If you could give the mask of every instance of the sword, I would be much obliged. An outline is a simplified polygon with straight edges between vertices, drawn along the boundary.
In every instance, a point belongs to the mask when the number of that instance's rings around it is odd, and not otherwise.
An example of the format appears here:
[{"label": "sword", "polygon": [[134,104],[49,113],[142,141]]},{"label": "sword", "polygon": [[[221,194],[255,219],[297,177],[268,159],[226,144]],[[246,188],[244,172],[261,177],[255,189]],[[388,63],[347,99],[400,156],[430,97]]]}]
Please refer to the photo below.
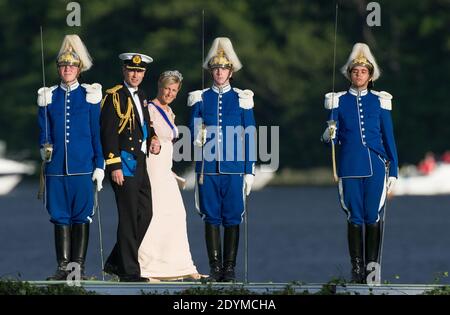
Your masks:
[{"label": "sword", "polygon": [[389,169],[390,165],[390,161],[387,161],[385,165],[385,170],[386,174],[385,178],[386,193],[386,197],[384,206],[382,219],[381,224],[380,238],[379,255],[378,262],[379,266],[379,270],[380,280],[381,278],[381,273],[382,255],[384,242],[385,224],[386,214],[387,210],[388,196],[387,188]]},{"label": "sword", "polygon": [[[205,27],[205,23],[204,19],[205,15],[204,8],[202,11],[202,59],[201,63],[202,75],[202,92],[201,96],[202,100],[202,108],[204,107],[203,104],[203,100],[204,80],[204,71],[203,67],[204,55],[204,41]],[[204,130],[206,127],[204,123],[202,123],[201,127],[202,129],[200,130],[201,134],[202,148],[201,146],[202,152],[202,159],[201,170],[199,178],[199,185],[203,185],[204,179],[204,140],[205,142],[204,135],[205,135]]]},{"label": "sword", "polygon": [[103,247],[102,233],[101,218],[99,205],[98,198],[98,192],[96,186],[96,184],[94,184],[94,215],[96,211],[98,214],[98,220],[99,237],[101,264],[102,276],[102,280],[105,281],[105,273],[103,269],[104,264]]},{"label": "sword", "polygon": [[338,178],[336,170],[336,163],[335,146],[334,139],[331,139],[331,127],[335,127],[336,125],[336,121],[334,121],[333,113],[334,111],[334,105],[335,83],[335,78],[336,56],[336,50],[337,36],[338,14],[338,4],[336,1],[335,14],[334,37],[333,60],[333,64],[332,87],[332,94],[331,119],[327,121],[328,126],[330,131],[330,135],[332,152],[332,157],[333,177],[336,183],[337,181],[338,183]]},{"label": "sword", "polygon": [[[48,138],[48,119],[47,106],[44,106],[45,126],[45,142],[43,146],[45,154],[44,159],[41,164],[39,189],[37,197],[39,200],[43,198],[46,189],[45,184],[45,164],[51,161],[52,153],[53,149],[53,145],[49,143]],[[47,102],[46,93],[45,67],[44,58],[43,34],[42,26],[40,26],[40,31],[41,53],[42,77],[43,84],[44,102]],[[45,205],[45,198],[44,203]]]},{"label": "sword", "polygon": [[244,190],[244,240],[244,283],[248,285],[248,216],[247,197]]}]

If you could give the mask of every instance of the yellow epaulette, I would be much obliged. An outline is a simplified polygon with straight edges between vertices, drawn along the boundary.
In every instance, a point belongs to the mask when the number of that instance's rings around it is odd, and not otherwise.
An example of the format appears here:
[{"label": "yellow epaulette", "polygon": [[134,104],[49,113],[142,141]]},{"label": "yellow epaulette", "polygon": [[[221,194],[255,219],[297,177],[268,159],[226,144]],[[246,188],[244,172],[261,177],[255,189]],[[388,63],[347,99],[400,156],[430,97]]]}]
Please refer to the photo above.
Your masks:
[{"label": "yellow epaulette", "polygon": [[107,90],[106,91],[107,94],[113,94],[115,93],[123,87],[123,85],[119,85],[121,84],[117,85]]},{"label": "yellow epaulette", "polygon": [[108,95],[112,95],[112,102],[116,113],[120,120],[118,134],[122,133],[128,122],[130,131],[134,129],[134,122],[135,116],[133,106],[130,97],[127,98],[127,108],[125,113],[122,113],[120,103],[120,99],[117,91],[121,89],[124,85],[116,85],[116,86],[107,90],[105,96],[102,101],[101,105],[102,109]]},{"label": "yellow epaulette", "polygon": [[106,89],[106,93],[101,102],[101,107],[102,109],[105,102],[108,95],[112,95],[117,94],[115,93],[123,87],[124,86],[119,84],[107,90]]}]

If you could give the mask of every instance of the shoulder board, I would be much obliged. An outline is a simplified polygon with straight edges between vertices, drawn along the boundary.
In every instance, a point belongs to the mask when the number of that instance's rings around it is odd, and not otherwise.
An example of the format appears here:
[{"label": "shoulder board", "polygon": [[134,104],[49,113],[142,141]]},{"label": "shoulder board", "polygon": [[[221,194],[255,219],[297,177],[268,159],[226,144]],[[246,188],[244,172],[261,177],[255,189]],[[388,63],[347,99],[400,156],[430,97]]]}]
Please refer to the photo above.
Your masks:
[{"label": "shoulder board", "polygon": [[347,91],[343,91],[339,92],[334,92],[336,93],[330,92],[325,94],[325,97],[324,106],[327,109],[339,108],[339,97],[347,93]]},{"label": "shoulder board", "polygon": [[187,106],[191,107],[192,106],[198,102],[202,101],[202,93],[210,89],[208,88],[203,90],[198,90],[190,92],[189,93],[188,95]]},{"label": "shoulder board", "polygon": [[97,104],[101,101],[102,97],[102,87],[99,83],[87,84],[84,83],[80,85],[86,90],[86,101],[89,103],[93,104]]},{"label": "shoulder board", "polygon": [[107,94],[113,94],[115,93],[123,87],[123,85],[119,85],[121,84],[114,86],[114,87],[107,90],[106,91]]},{"label": "shoulder board", "polygon": [[53,85],[55,86],[47,87],[43,87],[39,89],[37,93],[38,93],[37,104],[42,107],[44,107],[48,105],[52,102],[53,90],[54,90],[59,86],[57,85]]},{"label": "shoulder board", "polygon": [[392,110],[392,100],[393,96],[389,93],[385,91],[380,91],[380,92],[372,90],[371,91],[372,93],[377,96],[380,102],[380,107],[386,110]]},{"label": "shoulder board", "polygon": [[239,106],[242,108],[246,109],[250,109],[254,107],[254,103],[253,98],[254,94],[251,90],[247,89],[246,90],[242,90],[238,88],[233,88],[234,91],[238,94],[239,98]]}]

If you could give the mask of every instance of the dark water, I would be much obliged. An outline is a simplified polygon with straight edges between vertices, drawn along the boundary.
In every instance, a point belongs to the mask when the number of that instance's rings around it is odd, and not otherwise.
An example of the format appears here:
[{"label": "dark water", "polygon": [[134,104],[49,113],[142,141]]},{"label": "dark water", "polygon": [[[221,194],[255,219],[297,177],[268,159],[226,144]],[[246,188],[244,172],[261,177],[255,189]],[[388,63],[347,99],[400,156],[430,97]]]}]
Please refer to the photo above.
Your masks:
[{"label": "dark water", "polygon": [[[249,210],[249,281],[254,282],[280,282],[301,281],[311,283],[326,282],[335,277],[349,277],[350,264],[347,251],[345,215],[338,206],[336,188],[298,187],[270,187],[251,194],[248,204]],[[393,283],[433,283],[439,274],[450,270],[450,196],[429,197],[396,197],[388,203],[382,278]],[[53,228],[40,202],[36,198],[37,182],[23,182],[9,195],[0,197],[0,275],[28,280],[43,280],[54,271],[56,266],[53,242]],[[200,272],[207,273],[208,267],[202,221],[195,211],[192,191],[186,191],[183,195],[188,215],[188,231],[193,259]],[[107,184],[100,196],[100,201],[105,257],[108,255],[115,241],[117,219],[113,193]],[[97,218],[91,226],[91,235],[87,259],[87,274],[101,277]],[[243,236],[238,258],[237,276],[243,279]],[[449,278],[441,277],[441,283],[450,283]]]}]

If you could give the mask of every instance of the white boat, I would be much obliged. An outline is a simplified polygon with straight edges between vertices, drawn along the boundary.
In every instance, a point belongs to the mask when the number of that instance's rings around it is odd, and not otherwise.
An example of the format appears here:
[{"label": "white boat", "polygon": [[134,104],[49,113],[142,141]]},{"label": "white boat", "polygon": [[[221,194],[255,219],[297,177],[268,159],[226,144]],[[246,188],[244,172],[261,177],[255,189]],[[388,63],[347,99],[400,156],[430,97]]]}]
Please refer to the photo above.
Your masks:
[{"label": "white boat", "polygon": [[5,150],[5,146],[4,142],[0,142],[0,195],[5,195],[12,191],[14,188],[21,180],[24,175],[32,175],[35,170],[35,165],[31,162],[20,162],[4,158],[3,154]]},{"label": "white boat", "polygon": [[[260,190],[266,186],[275,176],[275,172],[268,166],[264,165],[260,165],[255,167],[255,177],[254,182],[252,186],[252,191]],[[185,190],[193,190],[195,186],[195,175],[196,177],[193,167],[183,174],[183,178],[185,179]]]},{"label": "white boat", "polygon": [[429,174],[425,175],[416,174],[410,175],[400,175],[394,186],[393,193],[395,195],[431,195],[450,194],[450,163],[438,163],[434,169]]}]

